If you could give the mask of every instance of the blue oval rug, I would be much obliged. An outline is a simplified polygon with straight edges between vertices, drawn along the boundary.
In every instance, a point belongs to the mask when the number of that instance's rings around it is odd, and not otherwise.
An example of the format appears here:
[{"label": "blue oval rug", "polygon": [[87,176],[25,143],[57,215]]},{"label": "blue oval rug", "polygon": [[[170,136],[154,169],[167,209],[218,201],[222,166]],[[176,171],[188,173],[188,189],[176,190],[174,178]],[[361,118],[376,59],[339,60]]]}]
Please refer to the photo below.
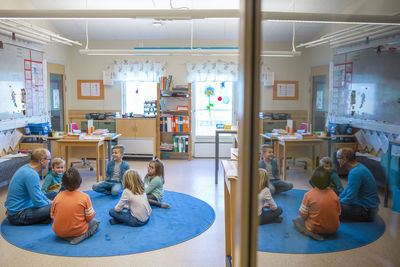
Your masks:
[{"label": "blue oval rug", "polygon": [[299,233],[295,228],[293,224],[292,219],[299,216],[298,210],[302,201],[304,194],[308,191],[302,190],[295,189],[273,196],[278,206],[282,207],[283,211],[282,215],[283,219],[282,223],[276,223],[259,226],[258,237],[258,250],[268,252],[302,254],[327,253],[341,251],[355,248],[363,246],[375,241],[385,232],[385,223],[379,215],[375,222],[342,222],[337,232],[334,234],[326,236],[324,241],[316,241]]},{"label": "blue oval rug", "polygon": [[215,214],[213,208],[205,202],[194,197],[185,194],[169,191],[164,191],[164,197],[163,201],[170,204],[171,209],[163,209],[152,206],[152,213],[149,222],[145,225],[141,227],[132,227],[120,224],[116,225],[110,225],[109,220],[111,218],[108,213],[109,209],[115,206],[120,197],[107,196],[93,191],[84,191],[90,196],[94,209],[96,213],[95,218],[101,222],[96,233],[88,239],[77,245],[71,245],[66,241],[56,236],[52,230],[51,225],[13,226],[5,219],[1,226],[2,237],[15,246],[34,252],[53,255],[77,257],[94,257],[122,255],[149,251],[167,247],[186,241],[200,234],[209,228],[213,223],[215,219]]}]

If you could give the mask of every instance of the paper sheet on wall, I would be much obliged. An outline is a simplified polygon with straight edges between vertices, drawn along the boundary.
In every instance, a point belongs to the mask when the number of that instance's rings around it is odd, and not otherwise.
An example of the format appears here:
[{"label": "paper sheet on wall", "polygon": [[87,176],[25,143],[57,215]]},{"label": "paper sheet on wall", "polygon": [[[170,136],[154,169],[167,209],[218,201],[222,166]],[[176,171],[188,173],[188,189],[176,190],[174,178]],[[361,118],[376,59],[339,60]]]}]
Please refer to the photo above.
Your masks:
[{"label": "paper sheet on wall", "polygon": [[5,132],[0,132],[0,153],[2,152],[5,147]]},{"label": "paper sheet on wall", "polygon": [[274,72],[267,72],[266,74],[266,78],[265,85],[268,86],[273,86],[274,84]]},{"label": "paper sheet on wall", "polygon": [[113,85],[112,71],[103,71],[103,84],[106,85]]},{"label": "paper sheet on wall", "polygon": [[84,96],[91,96],[91,87],[90,85],[92,84],[88,83],[82,83],[81,86],[81,95]]},{"label": "paper sheet on wall", "polygon": [[295,97],[295,84],[278,84],[277,87],[277,96],[280,97]]},{"label": "paper sheet on wall", "polygon": [[14,130],[11,136],[10,147],[11,145],[12,150],[16,150],[15,149],[19,142],[22,136],[22,132],[21,134],[18,130]]},{"label": "paper sheet on wall", "polygon": [[100,96],[100,84],[98,83],[93,83],[89,84],[91,85],[91,96]]}]

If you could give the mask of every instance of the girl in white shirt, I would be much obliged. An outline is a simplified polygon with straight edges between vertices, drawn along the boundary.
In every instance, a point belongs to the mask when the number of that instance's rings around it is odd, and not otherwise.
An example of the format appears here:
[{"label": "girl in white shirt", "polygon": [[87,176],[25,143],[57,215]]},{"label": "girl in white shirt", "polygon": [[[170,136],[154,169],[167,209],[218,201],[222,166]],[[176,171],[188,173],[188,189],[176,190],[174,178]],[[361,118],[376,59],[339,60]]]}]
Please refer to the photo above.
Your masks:
[{"label": "girl in white shirt", "polygon": [[284,219],[280,216],[282,213],[282,208],[278,207],[273,199],[270,191],[269,186],[270,177],[265,169],[259,168],[259,185],[258,202],[258,206],[259,224],[261,225],[269,223],[280,223]]},{"label": "girl in white shirt", "polygon": [[139,174],[136,170],[130,169],[123,174],[123,192],[121,197],[115,208],[110,209],[109,214],[112,218],[109,220],[111,224],[115,224],[122,223],[126,224],[130,226],[140,226],[146,224],[148,221],[151,213],[151,209],[144,189],[144,184]]}]

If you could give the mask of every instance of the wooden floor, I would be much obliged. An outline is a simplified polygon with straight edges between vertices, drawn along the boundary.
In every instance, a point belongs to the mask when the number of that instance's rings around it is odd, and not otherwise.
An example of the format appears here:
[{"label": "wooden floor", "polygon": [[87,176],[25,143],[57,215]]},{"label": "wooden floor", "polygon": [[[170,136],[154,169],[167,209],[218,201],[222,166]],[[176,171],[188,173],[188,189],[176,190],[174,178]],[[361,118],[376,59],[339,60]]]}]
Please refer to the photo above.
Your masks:
[{"label": "wooden floor", "polygon": [[[164,266],[204,266],[208,267],[225,266],[224,235],[224,213],[222,171],[220,172],[219,185],[214,185],[214,159],[195,159],[189,162],[180,160],[165,160],[166,170],[166,180],[165,189],[189,194],[205,201],[213,207],[216,213],[216,219],[213,225],[204,233],[192,239],[177,245],[158,250],[142,253],[123,256],[86,258],[52,256],[34,253],[15,247],[0,237],[0,266],[55,266]],[[364,267],[389,266],[400,266],[400,213],[393,212],[388,208],[381,208],[379,213],[385,221],[387,227],[384,235],[372,244],[359,248],[336,253],[300,255],[296,254],[282,254],[261,252],[257,252],[258,266],[360,266]],[[294,183],[294,188],[309,189],[308,180],[309,174],[301,167],[296,167],[288,170],[288,180]],[[95,173],[82,168],[81,171],[84,181],[80,190],[89,190],[96,179]],[[5,218],[4,202],[6,198],[7,188],[0,188],[0,221]],[[147,161],[128,161],[133,169],[137,169],[143,175],[145,174]]]}]

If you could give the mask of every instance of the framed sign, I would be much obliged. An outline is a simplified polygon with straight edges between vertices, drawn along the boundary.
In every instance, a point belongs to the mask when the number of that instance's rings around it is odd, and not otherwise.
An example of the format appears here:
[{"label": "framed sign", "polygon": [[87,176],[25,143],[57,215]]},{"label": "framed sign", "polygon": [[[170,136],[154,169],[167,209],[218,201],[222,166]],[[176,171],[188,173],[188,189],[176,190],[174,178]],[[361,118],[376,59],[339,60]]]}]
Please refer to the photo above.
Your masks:
[{"label": "framed sign", "polygon": [[77,93],[78,99],[97,99],[101,100],[104,99],[104,88],[103,81],[101,80],[77,80],[77,88],[78,92]]},{"label": "framed sign", "polygon": [[276,81],[275,79],[274,83],[273,92],[273,100],[298,100],[298,81]]}]

